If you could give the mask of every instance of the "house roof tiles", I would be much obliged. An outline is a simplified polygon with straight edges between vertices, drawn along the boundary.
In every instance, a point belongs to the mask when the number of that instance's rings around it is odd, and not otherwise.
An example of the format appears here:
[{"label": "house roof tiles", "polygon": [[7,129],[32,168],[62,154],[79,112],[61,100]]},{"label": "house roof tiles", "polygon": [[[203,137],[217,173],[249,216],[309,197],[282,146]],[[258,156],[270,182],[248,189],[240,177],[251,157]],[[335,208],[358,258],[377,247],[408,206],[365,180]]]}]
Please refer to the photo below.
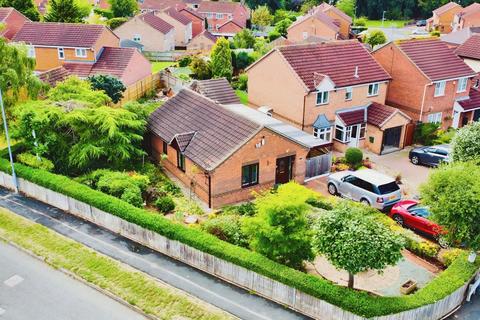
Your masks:
[{"label": "house roof tiles", "polygon": [[139,7],[143,10],[145,11],[150,10],[158,10],[160,11],[173,7],[177,10],[180,10],[186,7],[185,3],[184,3],[180,0],[144,0],[139,2]]},{"label": "house roof tiles", "polygon": [[356,124],[364,123],[366,119],[366,108],[362,108],[362,109],[353,110],[349,111],[341,111],[337,113],[337,115],[342,121],[346,126],[348,126]]},{"label": "house roof tiles", "polygon": [[458,56],[471,59],[480,60],[480,34],[474,34],[465,42],[456,49],[455,52]]},{"label": "house roof tiles", "polygon": [[150,115],[148,122],[148,129],[163,140],[169,142],[177,135],[195,132],[195,136],[191,139],[183,154],[196,164],[208,171],[213,170],[255,135],[260,130],[262,126],[237,115],[207,98],[189,89],[183,89],[177,95],[170,99]]},{"label": "house roof tiles", "polygon": [[64,81],[67,77],[71,75],[70,71],[69,71],[65,68],[62,66],[46,71],[42,73],[38,76],[42,81],[48,84],[53,87],[55,86],[57,82],[59,82]]},{"label": "house roof tiles", "polygon": [[442,80],[470,76],[472,76],[476,73],[467,65],[443,42],[436,38],[430,38],[426,39],[422,39],[402,40],[397,42],[398,46],[423,74],[432,81]]},{"label": "house roof tiles", "polygon": [[[337,88],[342,87],[375,82],[386,81],[391,79],[390,75],[383,69],[363,46],[358,40],[349,40],[347,41],[334,41],[323,43],[308,44],[279,47],[275,49],[279,51],[304,83],[309,90],[314,90],[315,86],[314,82],[315,74],[323,74],[329,76]],[[358,77],[355,76],[355,70],[358,66]]]},{"label": "house roof tiles", "polygon": [[304,15],[296,20],[295,22],[290,25],[288,29],[290,29],[310,18],[314,17],[313,18],[317,19],[327,26],[331,29],[337,32],[340,30],[339,25],[335,23],[334,19],[333,19],[322,11],[318,10],[317,11],[313,11]]},{"label": "house roof tiles", "polygon": [[[398,109],[375,102],[373,102],[368,106],[367,113],[367,121],[368,123],[378,127],[382,127],[385,123],[397,113],[402,112],[398,110]],[[410,119],[405,113],[400,113],[406,118]]]},{"label": "house roof tiles", "polygon": [[187,25],[193,22],[192,21],[189,17],[185,16],[187,15],[182,14],[173,8],[170,8],[165,11],[166,15],[167,14],[184,25]]},{"label": "house roof tiles", "polygon": [[470,111],[476,109],[480,109],[480,92],[478,88],[471,88],[469,92],[469,99],[460,101],[458,102],[462,107],[465,111]]},{"label": "house roof tiles", "polygon": [[329,4],[325,2],[322,3],[316,7],[318,10],[322,10],[324,12],[332,11],[336,13],[339,16],[350,23],[352,23],[352,18],[342,11],[334,6]]},{"label": "house roof tiles", "polygon": [[11,13],[14,9],[10,7],[0,7],[0,22],[4,21]]},{"label": "house roof tiles", "polygon": [[80,47],[91,48],[98,40],[106,27],[102,25],[85,24],[63,23],[28,22],[26,22],[13,39],[14,42],[23,42],[35,45],[53,46]]},{"label": "house roof tiles", "polygon": [[480,12],[480,3],[473,3],[466,7],[458,13],[459,16],[464,17],[468,16],[475,13]]},{"label": "house roof tiles", "polygon": [[241,102],[230,85],[226,78],[221,78],[219,79],[214,79],[197,81],[192,85],[192,89],[209,98],[212,100],[221,104],[236,104]]},{"label": "house roof tiles", "polygon": [[243,5],[237,2],[215,1],[201,1],[197,10],[199,12],[204,12],[225,13],[229,13],[233,14],[239,7],[243,7]]},{"label": "house roof tiles", "polygon": [[456,7],[462,7],[457,3],[453,2],[449,2],[445,4],[434,10],[433,11],[434,14],[439,15],[440,15]]},{"label": "house roof tiles", "polygon": [[164,34],[166,34],[171,30],[175,28],[167,22],[157,16],[152,12],[148,12],[143,14],[139,16],[143,21],[158,31]]}]

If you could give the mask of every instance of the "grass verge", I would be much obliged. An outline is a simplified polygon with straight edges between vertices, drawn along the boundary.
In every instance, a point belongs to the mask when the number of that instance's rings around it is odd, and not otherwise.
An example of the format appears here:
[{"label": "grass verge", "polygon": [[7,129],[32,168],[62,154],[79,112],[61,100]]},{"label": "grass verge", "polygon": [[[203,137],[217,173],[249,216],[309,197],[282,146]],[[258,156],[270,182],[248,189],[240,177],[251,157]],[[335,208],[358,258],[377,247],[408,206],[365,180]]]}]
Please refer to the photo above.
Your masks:
[{"label": "grass verge", "polygon": [[382,21],[380,20],[367,20],[366,23],[366,27],[373,28],[379,28],[383,27],[388,28],[392,27],[396,28],[400,28],[404,27],[408,20],[385,20],[382,27]]},{"label": "grass verge", "polygon": [[175,64],[175,62],[171,62],[167,61],[168,62],[153,62],[151,63],[152,67],[152,73],[156,73],[174,64]]},{"label": "grass verge", "polygon": [[43,226],[30,221],[0,207],[0,237],[28,250],[40,257],[44,258],[47,263],[56,268],[63,268],[73,273],[83,279],[117,296],[147,313],[161,319],[199,319],[212,320],[233,319],[235,318],[212,307],[155,280],[116,261],[94,251],[81,244],[56,233]]}]

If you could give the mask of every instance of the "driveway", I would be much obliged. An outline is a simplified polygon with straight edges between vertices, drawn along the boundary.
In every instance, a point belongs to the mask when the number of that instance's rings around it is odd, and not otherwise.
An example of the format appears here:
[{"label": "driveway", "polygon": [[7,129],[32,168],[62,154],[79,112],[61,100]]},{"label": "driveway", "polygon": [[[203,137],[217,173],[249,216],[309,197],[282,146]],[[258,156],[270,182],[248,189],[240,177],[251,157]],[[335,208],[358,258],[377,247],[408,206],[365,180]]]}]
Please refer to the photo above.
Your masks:
[{"label": "driveway", "polygon": [[463,306],[456,312],[448,318],[446,319],[449,320],[476,320],[480,319],[480,293],[477,289],[477,294],[472,296],[472,300],[469,302],[465,302]]}]

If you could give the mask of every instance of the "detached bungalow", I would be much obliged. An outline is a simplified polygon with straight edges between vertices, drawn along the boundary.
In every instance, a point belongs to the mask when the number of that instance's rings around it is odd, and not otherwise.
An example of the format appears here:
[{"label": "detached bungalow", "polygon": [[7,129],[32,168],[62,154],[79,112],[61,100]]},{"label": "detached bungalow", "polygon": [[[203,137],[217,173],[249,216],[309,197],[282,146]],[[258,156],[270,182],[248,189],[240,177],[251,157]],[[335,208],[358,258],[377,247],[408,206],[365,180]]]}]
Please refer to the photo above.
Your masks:
[{"label": "detached bungalow", "polygon": [[8,7],[0,7],[0,25],[3,25],[3,29],[0,30],[0,37],[4,36],[7,40],[11,40],[16,34],[23,26],[26,22],[30,22],[30,20],[14,8]]},{"label": "detached bungalow", "polygon": [[294,180],[300,183],[304,182],[306,171],[306,159],[311,147],[315,146],[315,140],[298,130],[292,135],[286,130],[264,122],[260,119],[240,113],[245,110],[251,110],[261,117],[272,118],[241,105],[221,105],[189,89],[184,89],[151,114],[148,124],[152,153],[168,171],[177,177],[211,207],[217,208],[224,205],[247,200],[252,198],[252,193],[270,188],[274,185]]},{"label": "detached bungalow", "polygon": [[437,30],[443,33],[448,33],[452,31],[452,27],[454,16],[462,10],[462,6],[457,3],[453,2],[449,2],[444,5],[434,10],[433,11],[433,16],[427,20],[427,27],[426,25],[427,30]]}]

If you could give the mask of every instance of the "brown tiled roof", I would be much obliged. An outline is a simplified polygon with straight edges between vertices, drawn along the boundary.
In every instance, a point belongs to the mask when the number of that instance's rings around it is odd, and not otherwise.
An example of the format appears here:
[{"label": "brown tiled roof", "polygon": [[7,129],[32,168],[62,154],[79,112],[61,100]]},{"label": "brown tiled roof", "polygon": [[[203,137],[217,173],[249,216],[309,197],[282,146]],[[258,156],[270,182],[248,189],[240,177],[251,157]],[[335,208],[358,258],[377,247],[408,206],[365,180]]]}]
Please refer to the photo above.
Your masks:
[{"label": "brown tiled roof", "polygon": [[157,10],[161,11],[171,7],[175,7],[178,11],[187,6],[180,0],[144,0],[141,2],[139,2],[139,7],[143,10]]},{"label": "brown tiled roof", "polygon": [[223,78],[218,79],[214,79],[197,81],[192,84],[192,89],[209,98],[212,100],[221,104],[233,104],[240,103],[239,99],[230,85],[227,79]]},{"label": "brown tiled roof", "polygon": [[199,35],[203,34],[206,38],[207,38],[215,43],[216,43],[217,39],[217,37],[209,32],[208,30],[205,30],[200,34]]},{"label": "brown tiled roof", "polygon": [[434,10],[433,9],[433,13],[438,15],[442,14],[455,7],[461,7],[460,5],[454,2],[450,2]]},{"label": "brown tiled roof", "polygon": [[331,17],[326,14],[322,11],[318,10],[319,11],[314,11],[310,12],[299,18],[293,23],[290,25],[288,29],[290,29],[299,24],[312,17],[313,17],[319,20],[331,29],[335,31],[336,32],[338,32],[340,28],[339,27]]},{"label": "brown tiled roof", "polygon": [[480,109],[480,93],[479,89],[473,88],[471,88],[469,92],[469,99],[461,101],[459,101],[459,103],[465,111],[473,110],[476,109]]},{"label": "brown tiled roof", "polygon": [[188,18],[188,14],[190,14],[202,20],[205,18],[199,13],[195,11],[190,9],[191,8],[184,8],[179,10],[179,12],[182,14],[184,14],[185,11],[185,16],[186,14]]},{"label": "brown tiled roof", "polygon": [[239,19],[235,18],[226,21],[217,28],[220,29],[226,25],[230,23],[233,23],[237,25],[238,27],[243,28],[246,26],[246,20],[244,19]]},{"label": "brown tiled roof", "polygon": [[174,27],[167,22],[157,16],[152,12],[148,12],[139,16],[139,18],[143,20],[146,23],[158,31],[164,34],[168,33],[168,32],[174,28]]},{"label": "brown tiled roof", "polygon": [[179,93],[153,112],[150,116],[148,122],[148,129],[164,141],[170,142],[178,134],[195,132],[195,136],[191,139],[183,154],[196,164],[206,170],[213,170],[255,135],[262,127],[230,111],[195,92],[188,89],[183,89]]},{"label": "brown tiled roof", "polygon": [[458,56],[468,58],[479,60],[480,60],[480,34],[474,34],[465,42],[456,49],[455,52]]},{"label": "brown tiled roof", "polygon": [[[397,113],[400,112],[398,109],[375,102],[373,102],[368,106],[367,113],[367,121],[368,123],[378,127],[382,127],[385,123],[388,120],[392,117]],[[411,119],[403,113],[401,113],[405,118]]]},{"label": "brown tiled roof", "polygon": [[66,69],[71,73],[83,78],[88,77],[90,74],[93,64],[89,63],[64,63],[63,66]]},{"label": "brown tiled roof", "polygon": [[366,119],[366,110],[367,109],[364,108],[355,110],[339,112],[338,111],[337,115],[342,121],[346,126],[348,126],[356,124],[364,123]]},{"label": "brown tiled roof", "polygon": [[0,7],[0,22],[4,21],[11,13],[14,9],[10,7]]},{"label": "brown tiled roof", "polygon": [[463,17],[476,13],[480,11],[480,3],[472,3],[472,4],[466,7],[457,14],[462,17]]},{"label": "brown tiled roof", "polygon": [[103,31],[107,28],[102,25],[83,24],[63,23],[26,22],[15,36],[12,41],[17,42],[23,42],[35,45],[55,46],[76,47],[82,47],[89,48],[93,47],[100,37]]},{"label": "brown tiled roof", "polygon": [[461,30],[457,31],[444,35],[441,36],[441,40],[450,44],[462,44],[467,40],[474,34],[476,34],[480,33],[480,27],[466,27],[468,28],[464,28]]},{"label": "brown tiled roof", "polygon": [[184,25],[187,25],[193,21],[188,17],[180,13],[176,10],[174,8],[170,8],[164,12],[168,13],[167,14]]},{"label": "brown tiled roof", "polygon": [[[195,132],[191,132],[187,133],[177,134],[173,139],[181,152],[185,152],[186,149],[195,135]],[[173,142],[174,141],[170,142],[173,143]]]},{"label": "brown tiled roof", "polygon": [[323,10],[321,11],[326,12],[330,10],[335,12],[336,14],[340,16],[344,19],[351,23],[352,23],[352,18],[348,15],[339,9],[334,6],[329,4],[325,2],[324,2],[315,8],[318,8],[318,10]]},{"label": "brown tiled roof", "polygon": [[59,82],[64,81],[67,77],[71,75],[71,74],[67,69],[62,66],[55,68],[44,72],[40,74],[39,75],[40,80],[41,80],[46,83],[53,87],[55,86],[57,82]]},{"label": "brown tiled roof", "polygon": [[[363,46],[358,40],[349,40],[347,41],[333,41],[324,43],[320,43],[280,47],[276,49],[282,54],[310,91],[315,89],[314,82],[314,77],[315,73],[325,74],[330,77],[337,87],[342,87],[375,82],[383,81],[391,79],[390,75],[383,69]],[[356,67],[358,67],[358,77],[354,76]]]},{"label": "brown tiled roof", "polygon": [[397,42],[398,46],[417,67],[421,71],[432,81],[448,79],[468,76],[472,76],[476,73],[467,65],[443,42],[437,38],[429,38],[427,39],[422,39],[402,40]]},{"label": "brown tiled roof", "polygon": [[225,13],[231,13],[233,14],[236,10],[237,8],[242,6],[241,4],[237,2],[215,1],[203,1],[199,3],[199,6],[197,10],[199,12],[204,12]]},{"label": "brown tiled roof", "polygon": [[91,75],[96,74],[107,74],[116,76],[119,78],[121,78],[125,71],[130,61],[137,50],[136,48],[131,48],[105,47],[104,47],[101,55],[97,61],[93,66],[90,73]]}]

